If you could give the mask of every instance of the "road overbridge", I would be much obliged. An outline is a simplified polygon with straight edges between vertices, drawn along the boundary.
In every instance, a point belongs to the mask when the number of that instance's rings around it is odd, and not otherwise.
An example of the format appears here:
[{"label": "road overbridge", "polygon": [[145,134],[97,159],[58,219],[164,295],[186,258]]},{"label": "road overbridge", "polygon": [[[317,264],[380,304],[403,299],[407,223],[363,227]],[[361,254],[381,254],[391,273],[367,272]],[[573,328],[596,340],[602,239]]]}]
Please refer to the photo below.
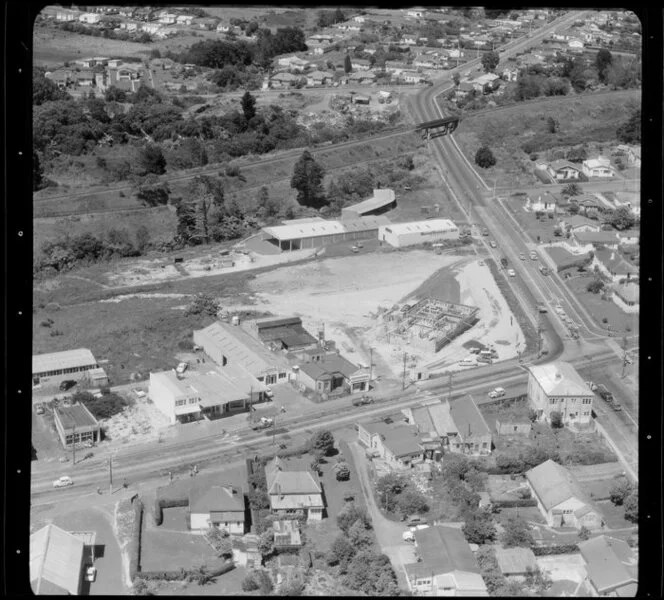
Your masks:
[{"label": "road overbridge", "polygon": [[415,131],[422,131],[422,135],[423,139],[429,139],[450,134],[456,129],[460,120],[460,116],[449,116],[444,118],[426,122],[420,123],[415,127]]}]

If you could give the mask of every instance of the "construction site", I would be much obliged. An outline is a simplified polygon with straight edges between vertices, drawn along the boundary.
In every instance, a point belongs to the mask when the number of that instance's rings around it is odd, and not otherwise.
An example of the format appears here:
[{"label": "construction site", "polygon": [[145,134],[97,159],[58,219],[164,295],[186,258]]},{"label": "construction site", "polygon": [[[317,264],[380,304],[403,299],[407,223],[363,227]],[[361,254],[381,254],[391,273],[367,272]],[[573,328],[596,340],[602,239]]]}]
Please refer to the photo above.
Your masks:
[{"label": "construction site", "polygon": [[381,316],[384,335],[388,344],[408,344],[430,353],[436,353],[453,340],[476,324],[478,320],[478,308],[461,304],[457,304],[433,298],[424,298],[414,305],[404,304],[395,306]]}]

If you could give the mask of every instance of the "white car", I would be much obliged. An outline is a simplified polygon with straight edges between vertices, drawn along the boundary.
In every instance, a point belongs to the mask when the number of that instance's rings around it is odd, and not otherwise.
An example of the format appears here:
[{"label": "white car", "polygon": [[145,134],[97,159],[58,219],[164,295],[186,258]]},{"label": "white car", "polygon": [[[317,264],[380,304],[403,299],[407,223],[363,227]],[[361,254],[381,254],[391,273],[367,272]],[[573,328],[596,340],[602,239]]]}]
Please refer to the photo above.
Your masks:
[{"label": "white car", "polygon": [[490,244],[491,248],[496,248],[497,246],[496,242],[492,240],[491,242],[490,240]]},{"label": "white car", "polygon": [[186,362],[180,362],[177,367],[176,370],[176,371],[178,374],[182,374],[186,371],[188,367],[188,363]]},{"label": "white car", "polygon": [[411,530],[407,530],[402,533],[402,539],[405,541],[410,542],[414,542],[414,536],[412,531]]},{"label": "white car", "polygon": [[96,578],[97,568],[91,565],[86,568],[86,580],[89,582],[94,582]]},{"label": "white car", "polygon": [[516,275],[516,273],[514,269],[508,269],[508,271],[507,272],[510,277],[515,277]]},{"label": "white car", "polygon": [[56,488],[66,487],[70,486],[74,484],[73,480],[68,476],[62,476],[57,480],[53,482],[53,487]]},{"label": "white car", "polygon": [[505,395],[505,393],[506,393],[504,389],[500,387],[495,388],[495,389],[488,393],[488,396],[493,399],[495,398],[499,398]]}]

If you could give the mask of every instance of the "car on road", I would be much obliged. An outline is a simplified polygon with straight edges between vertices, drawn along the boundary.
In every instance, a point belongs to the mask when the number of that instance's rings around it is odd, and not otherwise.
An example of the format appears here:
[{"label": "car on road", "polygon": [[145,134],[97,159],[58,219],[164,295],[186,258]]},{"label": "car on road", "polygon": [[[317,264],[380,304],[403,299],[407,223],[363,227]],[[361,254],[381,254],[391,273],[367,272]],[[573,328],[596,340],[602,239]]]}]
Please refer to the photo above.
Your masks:
[{"label": "car on road", "polygon": [[409,529],[402,533],[402,539],[405,541],[410,542],[414,542],[414,536],[413,532]]},{"label": "car on road", "polygon": [[548,311],[548,310],[545,304],[541,302],[540,302],[538,303],[537,304],[537,309],[539,313],[547,313]]},{"label": "car on road", "polygon": [[66,487],[70,486],[74,484],[73,480],[68,476],[61,476],[61,477],[53,482],[53,487],[56,488]]},{"label": "car on road", "polygon": [[266,428],[273,426],[273,419],[266,417],[261,417],[260,420],[254,421],[250,426],[252,430],[258,430]]},{"label": "car on road", "polygon": [[94,582],[96,578],[97,568],[91,565],[86,566],[86,580],[89,582]]},{"label": "car on road", "polygon": [[413,527],[418,525],[427,524],[427,519],[422,517],[419,515],[410,515],[407,519],[409,527]]},{"label": "car on road", "polygon": [[519,257],[522,260],[526,260],[527,257],[526,256],[524,253],[521,253],[520,252]]},{"label": "car on road", "polygon": [[510,277],[515,277],[516,275],[516,273],[514,269],[508,269],[508,271],[507,272]]},{"label": "car on road", "polygon": [[371,404],[375,403],[373,397],[367,395],[363,395],[362,397],[354,399],[352,402],[353,406],[361,406]]},{"label": "car on road", "polygon": [[182,374],[186,371],[188,367],[188,363],[186,362],[180,362],[177,367],[176,370],[176,371],[178,374]]},{"label": "car on road", "polygon": [[529,255],[531,260],[538,260],[538,256],[536,252],[535,251],[531,251]]},{"label": "car on road", "polygon": [[497,245],[495,241],[493,240],[490,241],[490,246],[493,248],[497,248]]},{"label": "car on road", "polygon": [[351,247],[351,251],[354,253],[358,253],[359,251],[359,250],[358,246],[354,245]]},{"label": "car on road", "polygon": [[507,268],[508,264],[508,261],[506,257],[502,257],[500,260],[501,264],[503,268]]},{"label": "car on road", "polygon": [[488,396],[493,399],[495,398],[499,398],[504,396],[506,392],[505,392],[504,388],[500,387],[495,388],[495,389],[488,393]]},{"label": "car on road", "polygon": [[77,383],[77,381],[73,380],[65,380],[60,383],[59,388],[60,391],[66,391],[78,384]]},{"label": "car on road", "polygon": [[542,265],[540,265],[539,268],[540,273],[543,275],[548,275],[548,269],[546,266]]},{"label": "car on road", "polygon": [[482,236],[488,236],[489,234],[489,230],[487,228],[483,228],[482,231]]}]

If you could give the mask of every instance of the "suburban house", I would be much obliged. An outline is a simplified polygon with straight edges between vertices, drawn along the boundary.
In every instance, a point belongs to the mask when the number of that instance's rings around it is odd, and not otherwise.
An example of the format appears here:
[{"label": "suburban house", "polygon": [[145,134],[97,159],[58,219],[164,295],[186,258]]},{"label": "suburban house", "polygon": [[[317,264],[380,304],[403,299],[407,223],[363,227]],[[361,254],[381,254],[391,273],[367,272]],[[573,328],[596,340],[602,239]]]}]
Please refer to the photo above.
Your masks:
[{"label": "suburban house", "polygon": [[[258,339],[240,326],[217,321],[204,329],[193,331],[193,341],[218,365],[224,369],[228,365],[235,365],[245,370],[259,381],[268,385],[287,382],[290,369],[284,357],[277,352],[273,352]],[[315,339],[311,338],[314,344]]]},{"label": "suburban house", "polygon": [[278,515],[280,519],[288,519],[300,515],[306,516],[308,521],[318,521],[322,520],[324,505],[322,495],[322,489],[318,475],[312,471],[306,461],[291,459],[286,460],[277,456],[265,465],[265,470],[271,510]]},{"label": "suburban house", "polygon": [[[348,78],[349,82],[362,84],[364,85],[372,83],[376,78],[376,73],[372,71],[358,71],[349,74]],[[357,104],[357,95],[354,100]]]},{"label": "suburban house", "polygon": [[555,181],[565,181],[578,180],[582,169],[576,165],[566,160],[555,160],[550,163],[541,163],[535,166],[543,170],[551,176]]},{"label": "suburban house", "polygon": [[301,78],[291,73],[278,73],[272,76],[270,80],[271,86],[276,87],[287,87],[298,82]]},{"label": "suburban house", "polygon": [[500,83],[500,79],[499,76],[493,73],[487,73],[482,75],[481,75],[470,82],[473,86],[474,89],[480,93],[488,93],[492,91],[497,88]]},{"label": "suburban house", "polygon": [[518,77],[519,71],[516,67],[505,67],[501,72],[501,76],[505,81],[509,82],[513,82],[517,81]]},{"label": "suburban house", "polygon": [[557,203],[556,198],[547,194],[538,196],[536,200],[531,200],[530,196],[527,198],[525,208],[533,212],[542,212],[553,213],[556,211]]},{"label": "suburban house", "polygon": [[485,597],[489,595],[476,559],[461,530],[456,528],[440,526],[435,526],[415,531],[414,536],[415,547],[422,561],[404,565],[410,591],[417,595],[434,596],[466,596]]},{"label": "suburban house", "polygon": [[529,570],[535,571],[537,568],[536,558],[533,552],[530,548],[517,547],[509,548],[496,547],[495,553],[499,568],[501,572],[505,577],[516,576],[525,576]]},{"label": "suburban house", "polygon": [[609,178],[615,176],[615,171],[610,165],[610,159],[601,156],[596,158],[588,159],[582,162],[582,172],[588,177]]},{"label": "suburban house", "polygon": [[637,556],[625,541],[605,535],[601,535],[585,541],[578,542],[578,547],[585,562],[588,576],[588,581],[592,587],[593,595],[602,596],[635,597],[637,592],[638,584],[638,563]]},{"label": "suburban house", "polygon": [[234,364],[229,364],[222,368],[217,367],[204,373],[188,371],[181,374],[174,370],[154,373],[150,373],[149,390],[149,397],[157,408],[166,416],[171,424],[188,422],[231,415],[244,411],[254,403],[266,399],[267,386],[242,367]]},{"label": "suburban house", "polygon": [[230,25],[226,23],[220,21],[217,25],[216,30],[219,33],[228,33],[230,30]]},{"label": "suburban house", "polygon": [[407,83],[419,83],[427,79],[423,75],[414,71],[404,71],[400,73],[399,78],[404,80]]},{"label": "suburban house", "polygon": [[602,515],[580,488],[575,478],[566,468],[551,460],[547,461],[527,471],[525,475],[528,486],[537,502],[537,506],[549,526],[556,527],[572,527],[579,529],[584,526],[588,529],[593,530],[604,528],[604,520]]},{"label": "suburban house", "polygon": [[331,73],[319,71],[317,70],[307,75],[307,86],[320,86],[328,84],[333,80],[334,75]]},{"label": "suburban house", "polygon": [[639,304],[640,288],[638,283],[630,282],[631,283],[619,284],[612,287],[612,300],[624,311],[630,313],[638,313],[639,309]]},{"label": "suburban house", "polygon": [[99,365],[89,349],[81,348],[79,349],[36,355],[32,356],[32,389],[42,387],[54,387],[66,380],[80,381],[84,379],[96,386],[108,385],[108,378],[104,370]]},{"label": "suburban house", "polygon": [[162,28],[162,24],[158,22],[149,22],[145,23],[142,23],[140,27],[141,31],[143,31],[149,34],[155,34]]},{"label": "suburban house", "polygon": [[614,250],[618,248],[620,241],[615,231],[582,231],[573,233],[574,238],[578,244],[583,245],[590,244],[596,246],[601,245]]},{"label": "suburban house", "polygon": [[366,59],[352,58],[351,65],[354,70],[361,70],[365,71],[371,69],[371,62]]},{"label": "suburban house", "polygon": [[578,50],[582,50],[584,48],[584,44],[583,41],[577,38],[571,38],[573,39],[569,39],[567,44],[570,49]]},{"label": "suburban house", "polygon": [[319,393],[330,393],[340,389],[345,392],[356,393],[368,391],[370,374],[369,369],[356,366],[345,358],[337,354],[328,354],[320,361],[305,363],[299,366],[297,381],[302,383],[307,387]]},{"label": "suburban house", "polygon": [[85,546],[83,539],[52,524],[48,525],[30,535],[29,546],[29,566],[30,586],[35,595],[78,595],[82,594]]},{"label": "suburban house", "polygon": [[406,62],[386,60],[385,63],[385,70],[386,72],[399,74],[410,67]]},{"label": "suburban house", "polygon": [[561,412],[564,424],[589,423],[593,417],[591,416],[594,394],[571,364],[561,361],[557,361],[542,365],[536,365],[528,367],[529,372],[527,394],[530,405],[537,411],[539,419],[549,421],[553,412]]},{"label": "suburban house", "polygon": [[474,86],[470,82],[466,81],[462,81],[455,89],[455,98],[462,98],[474,92],[475,90]]},{"label": "suburban house", "polygon": [[560,223],[562,228],[573,234],[584,232],[591,232],[596,233],[601,231],[601,226],[598,222],[578,214],[565,217]]},{"label": "suburban house", "polygon": [[402,423],[396,424],[390,424],[380,421],[381,422],[358,423],[358,438],[372,453],[385,461],[390,467],[398,469],[411,468],[416,460],[422,458],[425,452],[421,442],[426,437],[419,434],[416,428]]},{"label": "suburban house", "polygon": [[78,17],[78,21],[89,24],[94,24],[98,23],[101,19],[102,15],[92,12],[85,12]]},{"label": "suburban house", "polygon": [[177,15],[176,18],[176,22],[177,24],[186,25],[191,25],[193,20],[194,20],[194,16],[192,15],[187,15],[181,14],[183,15]]},{"label": "suburban house", "polygon": [[245,535],[245,503],[243,491],[230,485],[216,485],[202,488],[195,487],[190,491],[189,502],[190,523],[192,531],[205,532],[212,527],[226,531],[232,535]]},{"label": "suburban house", "polygon": [[639,270],[615,251],[606,249],[596,250],[591,264],[591,268],[598,267],[600,271],[614,283],[618,283],[622,280],[629,280],[638,278]]},{"label": "suburban house", "polygon": [[379,215],[396,208],[397,204],[395,192],[392,189],[384,188],[382,189],[374,189],[372,197],[359,203],[342,208],[341,218],[356,218],[373,215]]}]

